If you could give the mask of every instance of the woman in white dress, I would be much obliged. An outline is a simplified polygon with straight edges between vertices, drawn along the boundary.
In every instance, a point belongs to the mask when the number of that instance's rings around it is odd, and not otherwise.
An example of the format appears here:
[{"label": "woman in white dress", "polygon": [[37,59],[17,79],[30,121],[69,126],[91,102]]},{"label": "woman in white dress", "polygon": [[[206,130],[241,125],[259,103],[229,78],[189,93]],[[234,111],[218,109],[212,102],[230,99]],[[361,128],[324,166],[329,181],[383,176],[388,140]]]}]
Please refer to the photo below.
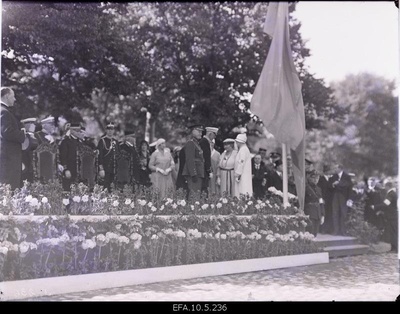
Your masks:
[{"label": "woman in white dress", "polygon": [[217,172],[217,183],[220,187],[221,196],[235,196],[235,185],[234,170],[235,160],[237,152],[234,148],[235,148],[235,140],[229,138],[223,141],[224,145],[224,151],[221,155],[219,165]]},{"label": "woman in white dress", "polygon": [[247,140],[246,134],[237,134],[236,141],[239,149],[235,159],[235,168],[234,172],[235,178],[235,196],[239,198],[241,194],[242,195],[247,195],[251,197],[253,195],[252,180],[251,157],[250,152],[246,144]]},{"label": "woman in white dress", "polygon": [[174,169],[175,165],[173,158],[169,149],[166,147],[164,139],[160,138],[149,146],[155,146],[156,150],[151,155],[149,164],[149,168],[152,172],[151,176],[151,180],[154,188],[162,199],[166,197],[171,197],[175,189],[175,187],[172,176],[172,170]]}]

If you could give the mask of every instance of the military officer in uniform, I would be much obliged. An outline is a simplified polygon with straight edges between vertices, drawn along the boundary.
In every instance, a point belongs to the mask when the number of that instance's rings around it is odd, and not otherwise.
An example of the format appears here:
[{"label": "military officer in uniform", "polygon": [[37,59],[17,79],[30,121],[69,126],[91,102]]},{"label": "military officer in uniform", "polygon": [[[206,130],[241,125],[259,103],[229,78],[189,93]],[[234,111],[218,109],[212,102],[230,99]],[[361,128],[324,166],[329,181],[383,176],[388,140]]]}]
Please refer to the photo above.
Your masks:
[{"label": "military officer in uniform", "polygon": [[124,140],[119,143],[119,154],[117,158],[117,183],[121,189],[124,185],[132,185],[134,191],[135,186],[139,181],[139,173],[140,165],[138,153],[136,149],[136,143],[135,132],[132,130],[126,130]]},{"label": "military officer in uniform", "polygon": [[218,128],[212,127],[206,127],[206,132],[205,136],[200,139],[199,144],[202,150],[203,150],[204,164],[204,178],[202,182],[202,184],[201,191],[205,193],[208,197],[208,191],[210,178],[215,174],[212,173],[211,158],[211,143],[216,137],[217,131],[218,133]]},{"label": "military officer in uniform", "polygon": [[115,130],[115,126],[113,123],[109,123],[106,127],[106,134],[100,138],[97,148],[99,151],[98,163],[99,165],[99,176],[104,180],[103,183],[104,187],[108,189],[109,192],[111,192],[111,186],[114,181],[116,170],[116,158],[119,153],[119,146],[118,142],[114,137]]},{"label": "military officer in uniform", "polygon": [[182,175],[185,176],[188,186],[188,197],[191,198],[197,193],[201,191],[202,184],[205,174],[203,151],[199,144],[202,134],[204,128],[200,125],[196,124],[191,126],[191,138],[187,142],[184,147],[185,161],[184,167],[182,171]]},{"label": "military officer in uniform", "polygon": [[35,138],[35,133],[37,118],[29,118],[21,120],[24,125],[26,132],[26,138],[22,146],[22,173],[21,177],[22,181],[27,181],[32,183],[34,180],[33,156],[33,151],[38,147],[38,141],[36,137]]},{"label": "military officer in uniform", "polygon": [[38,147],[33,153],[35,172],[38,179],[43,182],[57,179],[57,168],[58,166],[57,161],[58,143],[55,137],[56,132],[55,119],[52,115],[41,120],[40,123],[42,129],[34,134],[38,141]]},{"label": "military officer in uniform", "polygon": [[80,123],[67,123],[66,126],[67,131],[59,146],[59,155],[60,163],[62,167],[62,183],[64,191],[70,191],[70,184],[77,183],[78,173],[77,165],[78,163],[78,145],[80,145],[81,127]]}]

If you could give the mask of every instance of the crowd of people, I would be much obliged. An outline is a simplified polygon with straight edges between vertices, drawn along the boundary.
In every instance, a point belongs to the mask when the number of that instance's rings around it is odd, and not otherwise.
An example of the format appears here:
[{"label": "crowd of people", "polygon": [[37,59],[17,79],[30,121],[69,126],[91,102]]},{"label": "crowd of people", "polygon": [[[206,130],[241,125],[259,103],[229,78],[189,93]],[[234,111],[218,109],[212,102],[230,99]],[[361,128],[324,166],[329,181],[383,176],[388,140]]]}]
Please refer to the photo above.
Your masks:
[{"label": "crowd of people", "polygon": [[[137,144],[134,130],[124,130],[124,136],[118,141],[115,136],[115,125],[109,122],[105,128],[105,133],[98,142],[88,136],[83,125],[74,121],[66,121],[61,130],[54,117],[50,116],[39,121],[35,117],[18,121],[13,112],[15,100],[14,90],[3,86],[1,93],[0,182],[8,184],[14,189],[21,187],[24,181],[40,181],[45,183],[51,180],[61,180],[64,191],[69,191],[72,184],[82,182],[92,188],[96,183],[102,185],[110,191],[130,186],[134,191],[141,186],[149,187],[162,198],[172,196],[176,190],[181,189],[185,192],[188,199],[199,193],[237,197],[247,195],[259,199],[267,198],[270,187],[283,191],[282,156],[278,151],[267,154],[267,149],[261,147],[256,154],[251,154],[247,144],[247,133],[240,133],[234,138],[223,139],[223,151],[219,152],[215,148],[215,139],[219,131],[217,127],[205,127],[199,123],[188,126],[187,142],[182,146],[168,149],[166,139],[160,138],[150,144],[144,140]],[[325,164],[321,172],[315,169],[312,162],[306,159],[306,176],[305,213],[309,215],[312,223],[309,230],[315,235],[319,232],[346,236],[346,220],[353,203],[365,197],[365,220],[383,231],[387,241],[397,250],[397,192],[393,183],[389,181],[385,191],[377,178],[371,177],[355,184],[350,176],[340,164],[331,169]],[[289,166],[289,193],[296,195],[295,185]]]}]

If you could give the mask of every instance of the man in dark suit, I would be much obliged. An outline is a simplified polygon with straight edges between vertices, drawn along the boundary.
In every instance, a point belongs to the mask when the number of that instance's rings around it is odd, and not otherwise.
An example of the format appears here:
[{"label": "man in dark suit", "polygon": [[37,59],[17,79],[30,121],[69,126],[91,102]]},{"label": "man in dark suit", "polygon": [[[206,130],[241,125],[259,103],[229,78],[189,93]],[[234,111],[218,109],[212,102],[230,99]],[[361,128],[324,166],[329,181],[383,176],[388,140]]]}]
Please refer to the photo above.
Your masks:
[{"label": "man in dark suit", "polygon": [[325,233],[330,234],[333,228],[332,224],[332,207],[333,189],[332,185],[328,182],[331,177],[330,169],[327,164],[323,164],[323,174],[319,178],[317,185],[321,190],[323,201],[324,199],[325,217],[324,223],[321,227],[321,233]]},{"label": "man in dark suit", "polygon": [[207,195],[208,196],[209,179],[215,174],[212,173],[211,160],[211,143],[216,137],[217,131],[218,133],[218,128],[212,127],[206,127],[206,132],[205,136],[200,139],[199,144],[202,150],[203,150],[204,164],[204,178],[202,182],[202,186],[201,191]]},{"label": "man in dark suit", "polygon": [[397,200],[398,198],[396,186],[397,185],[390,181],[386,183],[386,187],[388,190],[385,198],[382,203],[375,205],[371,205],[373,210],[379,213],[382,212],[384,219],[384,228],[383,241],[391,244],[391,251],[398,252],[398,215]]},{"label": "man in dark suit", "polygon": [[106,134],[100,138],[97,148],[99,151],[98,164],[99,162],[99,176],[104,180],[103,184],[105,188],[107,188],[110,193],[111,191],[111,186],[114,181],[115,177],[117,162],[116,158],[119,153],[119,146],[118,141],[114,138],[115,128],[114,123],[109,123],[106,127]]},{"label": "man in dark suit", "polygon": [[81,128],[80,124],[76,123],[68,123],[66,127],[67,131],[59,146],[59,157],[63,172],[62,183],[64,191],[70,191],[70,184],[77,183],[78,173],[77,165],[78,157],[78,147],[81,141],[79,137],[80,137]]},{"label": "man in dark suit", "polygon": [[13,89],[6,87],[2,87],[1,92],[0,127],[1,130],[0,135],[0,183],[10,184],[12,190],[21,187],[22,157],[22,144],[26,139],[25,129],[21,129],[19,120],[17,119],[12,111],[15,101],[15,95]]},{"label": "man in dark suit", "polygon": [[40,181],[44,183],[48,181],[55,180],[57,179],[58,164],[57,163],[58,141],[56,137],[55,138],[56,132],[55,118],[52,116],[50,116],[45,118],[40,121],[41,129],[35,133],[35,135],[38,141],[38,148],[34,151],[35,167],[35,175]]},{"label": "man in dark suit", "polygon": [[336,235],[346,235],[345,224],[347,217],[348,205],[347,205],[350,198],[350,194],[352,189],[352,185],[351,177],[343,170],[343,166],[341,164],[337,164],[335,168],[335,174],[330,178],[329,183],[333,187],[332,210],[333,232]]},{"label": "man in dark suit", "polygon": [[262,161],[262,156],[259,154],[257,154],[253,157],[252,162],[253,160],[252,167],[252,181],[254,197],[258,199],[263,199],[265,195],[266,191],[267,175],[267,169],[265,165]]},{"label": "man in dark suit", "polygon": [[37,119],[35,118],[28,118],[21,120],[26,130],[26,134],[29,141],[24,141],[22,145],[22,173],[21,178],[22,182],[26,180],[31,183],[34,181],[33,153],[33,151],[37,148],[38,144],[38,140],[35,136],[36,123]]},{"label": "man in dark suit", "polygon": [[320,225],[324,223],[325,212],[324,203],[321,190],[317,183],[319,180],[319,174],[315,170],[311,169],[306,174],[306,183],[304,213],[308,215],[311,221],[311,225],[308,227],[308,231],[312,233],[316,237],[319,231]]},{"label": "man in dark suit", "polygon": [[185,176],[188,186],[189,194],[189,198],[193,197],[193,195],[201,191],[202,183],[205,176],[205,167],[204,165],[205,161],[203,155],[203,151],[199,143],[203,131],[203,127],[197,124],[191,126],[191,139],[187,141],[184,147],[185,163],[183,168],[182,175]]},{"label": "man in dark suit", "polygon": [[139,180],[139,170],[140,166],[139,157],[137,151],[136,152],[135,134],[133,130],[130,130],[126,132],[124,140],[119,143],[119,154],[117,157],[117,172],[116,170],[117,178],[117,182],[120,188],[123,188],[124,185],[131,185],[134,190],[135,183],[136,185]]}]

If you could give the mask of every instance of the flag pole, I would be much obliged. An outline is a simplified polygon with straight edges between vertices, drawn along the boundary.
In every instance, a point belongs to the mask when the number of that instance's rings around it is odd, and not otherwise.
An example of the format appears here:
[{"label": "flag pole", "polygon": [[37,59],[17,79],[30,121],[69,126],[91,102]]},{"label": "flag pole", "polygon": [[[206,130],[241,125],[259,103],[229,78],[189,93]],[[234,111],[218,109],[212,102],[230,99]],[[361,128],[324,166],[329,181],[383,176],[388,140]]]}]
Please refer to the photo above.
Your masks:
[{"label": "flag pole", "polygon": [[282,146],[282,157],[283,177],[283,205],[285,209],[289,204],[288,199],[288,178],[287,159],[287,145],[283,143]]}]

